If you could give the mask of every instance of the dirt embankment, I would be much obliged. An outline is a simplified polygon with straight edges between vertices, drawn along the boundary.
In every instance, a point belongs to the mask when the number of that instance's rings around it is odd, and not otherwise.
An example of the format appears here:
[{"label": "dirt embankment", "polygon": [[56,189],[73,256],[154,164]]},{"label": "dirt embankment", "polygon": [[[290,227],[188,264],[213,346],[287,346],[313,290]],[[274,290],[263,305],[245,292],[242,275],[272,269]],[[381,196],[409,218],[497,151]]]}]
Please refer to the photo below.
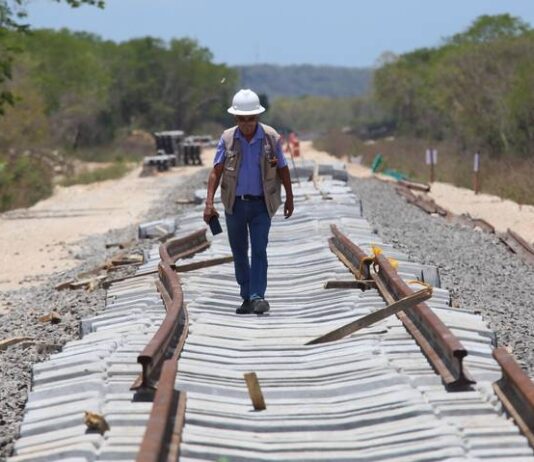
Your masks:
[{"label": "dirt embankment", "polygon": [[[56,187],[53,196],[29,208],[12,211],[0,215],[0,290],[14,289],[28,286],[39,282],[37,277],[73,268],[80,263],[75,258],[78,242],[90,235],[99,234],[141,221],[144,215],[172,184],[178,176],[194,174],[202,167],[187,166],[175,168],[171,171],[147,177],[139,177],[140,167],[135,169],[121,179],[67,187]],[[213,149],[204,150],[203,157],[206,165],[210,164],[213,157]]]},{"label": "dirt embankment", "polygon": [[[493,225],[498,232],[506,232],[508,227],[520,235],[529,243],[534,243],[534,206],[522,205],[499,197],[486,194],[476,194],[471,190],[454,186],[450,184],[435,182],[432,186],[429,195],[439,205],[457,215],[468,213],[474,218],[481,218]],[[338,159],[325,152],[315,150],[310,142],[302,142],[301,149],[304,159],[312,159],[318,162],[331,162]],[[357,177],[373,177],[370,169],[361,165],[347,163],[347,169],[350,174]]]}]

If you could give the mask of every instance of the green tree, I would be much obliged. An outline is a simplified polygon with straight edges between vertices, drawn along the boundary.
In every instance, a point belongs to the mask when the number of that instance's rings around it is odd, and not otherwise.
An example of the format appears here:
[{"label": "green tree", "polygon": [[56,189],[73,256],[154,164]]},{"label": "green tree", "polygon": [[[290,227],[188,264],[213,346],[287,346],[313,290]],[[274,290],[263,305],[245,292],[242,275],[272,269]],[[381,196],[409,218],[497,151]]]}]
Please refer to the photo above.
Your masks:
[{"label": "green tree", "polygon": [[448,41],[456,45],[469,43],[474,44],[478,44],[491,42],[505,38],[518,37],[528,32],[530,28],[528,24],[519,18],[506,14],[500,15],[483,15],[477,18],[469,28],[464,32],[455,35]]},{"label": "green tree", "polygon": [[276,127],[282,130],[293,130],[299,132],[324,132],[333,128],[337,128],[349,125],[352,119],[352,104],[355,99],[329,98],[314,96],[304,96],[297,98],[277,98],[272,102],[268,113],[266,113],[266,120]]},{"label": "green tree", "polygon": [[102,57],[102,40],[94,35],[83,33],[74,33],[64,29],[60,31],[42,30],[34,31],[26,35],[20,41],[31,64],[31,73],[34,84],[44,99],[49,120],[52,138],[58,143],[74,147],[98,140],[102,127],[98,126],[98,119],[107,106],[107,98],[111,81],[110,71]]},{"label": "green tree", "polygon": [[465,31],[454,36],[438,48],[417,50],[400,56],[396,59],[387,61],[375,73],[375,100],[394,120],[401,133],[432,139],[452,138],[459,142],[462,148],[482,149],[494,155],[506,153],[529,153],[534,151],[532,135],[532,95],[534,80],[531,76],[534,59],[534,33],[522,20],[506,15],[480,17]]},{"label": "green tree", "polygon": [[114,80],[111,91],[113,111],[120,119],[119,124],[132,128],[142,128],[150,130],[173,129],[190,130],[205,120],[223,121],[222,117],[226,114],[225,107],[235,88],[237,77],[235,72],[224,65],[216,65],[212,63],[212,53],[206,48],[200,47],[196,41],[189,39],[173,39],[168,46],[160,40],[148,37],[128,41],[119,46],[116,62],[112,65]]},{"label": "green tree", "polygon": [[[6,88],[6,82],[12,78],[12,69],[14,58],[19,49],[5,42],[11,30],[22,34],[28,30],[28,26],[22,22],[26,14],[25,6],[28,0],[0,0],[0,115],[4,113],[6,105],[13,105],[16,99],[13,93]],[[105,4],[105,0],[54,0],[59,3],[63,2],[68,4],[73,7],[78,7],[84,4],[93,5],[103,8]]]}]

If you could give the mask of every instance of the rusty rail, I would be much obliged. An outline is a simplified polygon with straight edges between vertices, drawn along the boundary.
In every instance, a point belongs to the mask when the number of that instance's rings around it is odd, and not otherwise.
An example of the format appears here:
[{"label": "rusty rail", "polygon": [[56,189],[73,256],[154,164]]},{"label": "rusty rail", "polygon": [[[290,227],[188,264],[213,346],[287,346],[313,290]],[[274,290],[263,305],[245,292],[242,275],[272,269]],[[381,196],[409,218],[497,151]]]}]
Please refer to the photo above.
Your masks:
[{"label": "rusty rail", "polygon": [[164,361],[158,386],[154,397],[152,409],[148,420],[147,425],[136,460],[136,462],[167,462],[179,460],[179,450],[183,426],[185,421],[186,399],[186,392],[174,390],[177,371],[178,359],[188,333],[184,330],[174,354],[170,359]]},{"label": "rusty rail", "polygon": [[402,180],[402,179],[398,181],[399,184],[407,188],[421,191],[425,192],[429,192],[431,188],[430,184],[425,183],[421,183],[413,181],[407,180]]},{"label": "rusty rail", "polygon": [[362,265],[366,258],[368,257],[366,253],[349,239],[338,229],[336,225],[332,224],[331,229],[333,236],[329,241],[330,248],[355,276],[358,279],[370,280],[370,274],[369,265]]},{"label": "rusty rail", "polygon": [[[136,460],[138,462],[167,462],[179,460],[179,451],[181,436],[185,419],[186,399],[186,393],[175,390],[175,381],[177,372],[178,360],[187,336],[187,328],[184,328],[181,335],[174,353],[170,359],[164,361],[157,389],[154,396],[153,404],[143,439]],[[186,317],[186,327],[188,321],[185,309]]]},{"label": "rusty rail", "polygon": [[[138,361],[143,367],[143,373],[136,383],[138,388],[154,388],[157,380],[157,388],[154,396],[152,408],[145,433],[136,460],[138,462],[158,462],[178,460],[180,442],[185,416],[186,396],[185,392],[179,392],[174,388],[179,359],[188,334],[188,314],[183,304],[183,295],[179,277],[169,263],[173,252],[161,247],[168,247],[168,243],[160,246],[160,255],[170,256],[166,261],[162,260],[159,265],[159,280],[157,284],[167,312],[165,319],[153,338],[138,357]],[[172,248],[182,255],[193,253],[188,252],[186,238]],[[190,242],[190,250],[199,248],[198,240],[200,233],[192,233]],[[172,349],[174,350],[170,359],[166,359]]]},{"label": "rusty rail", "polygon": [[493,384],[494,389],[510,416],[514,419],[519,428],[528,440],[530,445],[534,448],[534,384],[527,374],[520,367],[512,356],[507,352],[505,348],[500,347],[493,350],[493,356],[500,366],[502,370],[502,378]]},{"label": "rusty rail", "polygon": [[[412,309],[396,314],[417,342],[447,387],[451,389],[460,389],[475,383],[463,368],[463,358],[468,355],[466,350],[454,335],[425,303],[420,303]],[[364,251],[342,234],[336,226],[332,224],[331,228],[334,238],[331,243],[337,247],[337,251],[343,255],[344,259],[350,262],[353,268],[360,268],[357,277],[365,275],[366,279],[371,276],[374,280],[379,291],[389,304],[413,293],[413,291],[399,276],[386,257],[380,254],[372,259],[366,255]],[[371,259],[376,273],[371,274]]]},{"label": "rusty rail", "polygon": [[160,246],[160,256],[162,261],[170,265],[174,264],[178,259],[190,257],[199,252],[208,248],[210,244],[207,239],[206,235],[207,229],[201,229],[184,237],[169,240],[165,244]]},{"label": "rusty rail", "polygon": [[531,245],[523,238],[520,235],[508,228],[506,233],[500,234],[499,238],[508,248],[512,252],[519,255],[524,260],[529,263],[534,264],[534,247]]},{"label": "rusty rail", "polygon": [[403,197],[407,202],[416,206],[423,210],[428,214],[432,214],[436,213],[444,217],[451,215],[449,211],[440,206],[432,199],[428,197],[421,195],[417,195],[412,192],[408,187],[404,186],[397,186],[395,189],[397,193]]},{"label": "rusty rail", "polygon": [[154,389],[158,380],[162,363],[170,354],[177,342],[181,331],[187,328],[185,321],[185,315],[183,305],[183,294],[178,276],[166,262],[160,262],[159,267],[159,274],[160,280],[156,284],[164,302],[167,313],[159,328],[154,336],[139,355],[137,360],[142,366],[142,373],[135,382],[131,389]]},{"label": "rusty rail", "polygon": [[170,240],[160,246],[159,250],[161,261],[158,267],[159,280],[156,285],[164,302],[167,314],[156,333],[138,357],[137,361],[142,365],[142,372],[130,389],[154,389],[158,380],[163,361],[172,354],[181,332],[187,330],[186,315],[183,305],[183,295],[179,277],[173,269],[173,265],[178,259],[189,257],[209,246],[206,236],[206,229],[201,229],[184,237]]},{"label": "rusty rail", "polygon": [[507,234],[513,239],[527,252],[534,256],[534,247],[531,245],[523,238],[518,234],[512,230],[508,228],[507,230]]}]

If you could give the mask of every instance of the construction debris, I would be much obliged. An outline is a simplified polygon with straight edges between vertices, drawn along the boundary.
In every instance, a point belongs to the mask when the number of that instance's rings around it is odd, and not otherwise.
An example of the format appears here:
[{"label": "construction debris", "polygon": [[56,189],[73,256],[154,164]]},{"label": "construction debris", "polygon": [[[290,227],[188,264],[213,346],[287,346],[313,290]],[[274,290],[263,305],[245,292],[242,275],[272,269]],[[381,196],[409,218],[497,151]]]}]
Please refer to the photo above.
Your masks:
[{"label": "construction debris", "polygon": [[133,265],[139,265],[143,263],[144,259],[143,255],[139,254],[131,254],[121,253],[108,260],[104,266],[108,270],[116,266]]},{"label": "construction debris", "polygon": [[55,290],[73,289],[74,290],[84,288],[90,291],[94,290],[99,287],[102,282],[107,276],[104,274],[92,278],[82,279],[80,280],[76,279],[72,279],[68,281],[63,282],[55,286]]},{"label": "construction debris", "polygon": [[164,236],[166,236],[175,232],[177,228],[175,218],[168,218],[164,219],[140,224],[138,228],[138,233],[139,239],[147,239],[156,238],[160,239]]},{"label": "construction debris", "polygon": [[102,436],[105,432],[110,430],[109,424],[107,422],[104,416],[100,414],[88,411],[85,411],[85,416],[84,421],[88,429],[99,432]]},{"label": "construction debris", "polygon": [[180,273],[213,266],[219,265],[221,264],[233,262],[233,256],[227,256],[205,260],[197,261],[192,263],[180,265],[174,265],[175,271]]},{"label": "construction debris", "polygon": [[432,296],[432,287],[425,287],[425,288],[399,300],[382,309],[378,310],[349,323],[324,335],[310,341],[305,345],[311,345],[325,343],[341,339],[346,336],[356,332],[361,329],[369,326],[400,311],[409,309],[426,300]]},{"label": "construction debris", "polygon": [[38,318],[39,321],[53,324],[57,324],[61,322],[61,318],[59,314],[54,311],[52,311],[47,314]]},{"label": "construction debris", "polygon": [[402,179],[398,181],[399,184],[410,189],[419,190],[419,191],[428,192],[431,190],[431,186],[428,184],[424,183],[420,183],[404,179]]},{"label": "construction debris", "polygon": [[266,406],[259,382],[256,373],[253,372],[249,373],[245,373],[244,378],[246,382],[248,390],[254,409],[258,411],[261,410],[265,410]]},{"label": "construction debris", "polygon": [[14,345],[18,343],[23,342],[33,341],[33,338],[29,337],[19,336],[1,340],[0,341],[0,351],[6,350],[8,347]]},{"label": "construction debris", "polygon": [[106,250],[107,249],[115,247],[118,247],[119,249],[123,249],[131,247],[136,241],[133,239],[128,241],[122,242],[109,243],[105,245]]}]

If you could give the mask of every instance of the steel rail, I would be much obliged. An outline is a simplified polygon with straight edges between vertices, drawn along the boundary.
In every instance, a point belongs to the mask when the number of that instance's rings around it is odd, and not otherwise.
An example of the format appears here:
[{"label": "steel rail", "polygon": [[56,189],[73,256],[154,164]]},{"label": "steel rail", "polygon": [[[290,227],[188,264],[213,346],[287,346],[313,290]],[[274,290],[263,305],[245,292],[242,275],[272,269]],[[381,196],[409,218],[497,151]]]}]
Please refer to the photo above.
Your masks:
[{"label": "steel rail", "polygon": [[534,256],[534,247],[531,245],[523,238],[518,234],[512,230],[508,228],[507,230],[507,234],[513,238],[524,250],[528,252],[532,255]]},{"label": "steel rail", "polygon": [[207,229],[201,229],[184,237],[169,240],[164,244],[160,246],[159,252],[162,261],[170,265],[174,264],[178,259],[190,257],[199,252],[208,248],[210,244],[206,236]]},{"label": "steel rail", "polygon": [[499,347],[492,352],[493,356],[501,368],[502,372],[502,378],[493,384],[493,388],[510,416],[512,417],[522,432],[528,440],[530,445],[534,448],[534,383],[505,348]]},{"label": "steel rail", "polygon": [[[174,460],[178,460],[178,453],[185,413],[185,392],[178,392],[175,388],[175,382],[179,358],[184,346],[188,333],[189,320],[187,311],[183,305],[183,293],[181,289],[179,276],[168,264],[160,262],[160,279],[158,286],[168,313],[178,311],[181,316],[180,324],[181,332],[171,358],[163,361],[165,350],[157,351],[148,350],[150,346],[157,347],[156,342],[151,341],[139,357],[138,361],[142,358],[143,354],[147,354],[147,361],[154,360],[163,362],[156,391],[154,395],[153,405],[137,458],[137,462],[158,462]],[[172,325],[168,336],[172,337]]]},{"label": "steel rail", "polygon": [[[339,230],[336,225],[332,224],[331,229],[333,236],[329,241],[330,249],[339,256],[340,253],[343,257],[342,261],[345,265],[355,275],[357,279],[361,279],[370,280],[370,273],[369,264],[364,264],[368,255]],[[332,249],[336,248],[337,252]]]},{"label": "steel rail", "polygon": [[[454,335],[425,303],[420,303],[412,309],[396,314],[420,346],[430,362],[445,384],[450,390],[464,389],[475,383],[463,367],[463,358],[467,355],[467,351]],[[370,277],[374,279],[380,293],[388,303],[395,301],[415,293],[399,276],[386,257],[380,254],[375,257],[373,267],[377,270],[372,276],[370,266],[371,260],[364,251],[346,237],[334,224],[330,226],[335,239],[332,241],[340,253],[355,267],[360,268],[358,276],[365,275],[366,280]]]},{"label": "steel rail", "polygon": [[[412,309],[403,312],[403,316],[398,316],[412,334],[419,342],[423,350],[449,389],[463,389],[475,383],[463,366],[463,359],[468,353],[459,340],[429,307],[426,303],[420,303]],[[385,256],[381,254],[376,257],[376,265],[379,271],[376,276],[387,288],[395,300],[408,296],[414,292],[401,278]],[[426,344],[421,345],[420,336],[421,334],[431,348],[431,351]],[[435,354],[437,354],[439,361],[436,360]],[[405,322],[408,317],[410,323]]]},{"label": "steel rail", "polygon": [[183,304],[183,295],[179,277],[173,269],[174,262],[181,258],[189,257],[209,246],[206,236],[206,229],[202,229],[179,239],[170,240],[160,246],[159,251],[161,259],[158,268],[159,280],[156,284],[166,307],[166,316],[154,336],[138,356],[137,361],[142,367],[142,372],[131,387],[132,390],[149,390],[155,388],[160,374],[163,361],[171,354],[180,332],[186,328]]},{"label": "steel rail", "polygon": [[520,235],[508,228],[506,233],[499,235],[500,240],[506,245],[511,252],[517,254],[529,263],[534,264],[534,247],[531,245],[523,238]]}]

